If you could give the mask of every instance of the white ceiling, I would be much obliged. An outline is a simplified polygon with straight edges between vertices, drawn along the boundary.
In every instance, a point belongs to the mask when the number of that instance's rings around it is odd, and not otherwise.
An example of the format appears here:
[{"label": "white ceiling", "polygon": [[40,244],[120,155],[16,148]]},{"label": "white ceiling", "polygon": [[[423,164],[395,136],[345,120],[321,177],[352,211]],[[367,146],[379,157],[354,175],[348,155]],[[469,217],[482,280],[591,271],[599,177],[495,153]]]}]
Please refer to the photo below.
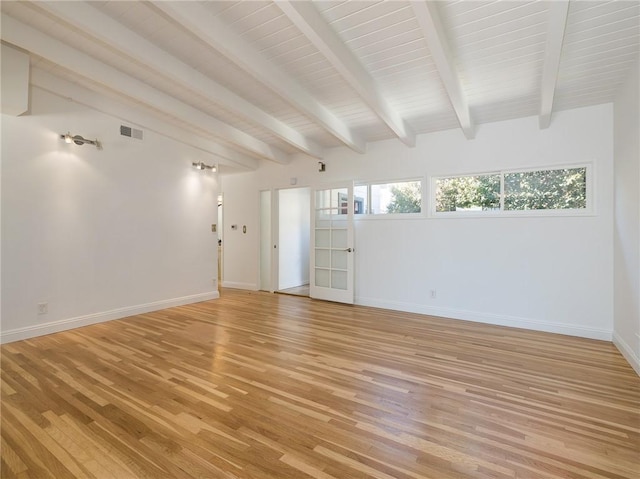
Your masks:
[{"label": "white ceiling", "polygon": [[640,42],[640,1],[627,1],[319,1],[313,2],[259,1],[145,2],[139,1],[39,2],[2,0],[2,41],[31,53],[31,83],[145,127],[184,140],[214,154],[227,169],[254,169],[259,159],[287,164],[292,154],[302,153],[321,159],[324,149],[341,145],[363,152],[367,142],[395,138],[412,147],[416,134],[458,128],[472,142],[479,124],[539,114],[541,129],[553,122],[553,112],[612,101],[637,55]]}]

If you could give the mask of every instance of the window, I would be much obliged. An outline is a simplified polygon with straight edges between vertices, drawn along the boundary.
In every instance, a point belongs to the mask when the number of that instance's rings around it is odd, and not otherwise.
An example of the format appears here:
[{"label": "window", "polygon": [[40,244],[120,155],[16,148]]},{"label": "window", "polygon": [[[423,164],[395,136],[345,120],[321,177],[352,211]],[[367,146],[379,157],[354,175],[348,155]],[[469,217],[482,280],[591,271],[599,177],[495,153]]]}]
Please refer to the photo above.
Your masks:
[{"label": "window", "polygon": [[500,184],[501,180],[499,174],[492,174],[490,175],[464,176],[458,177],[442,178],[436,179],[436,212],[471,211],[477,211],[496,210],[500,208]]},{"label": "window", "polygon": [[422,209],[422,180],[413,180],[411,181],[384,183],[373,183],[361,184],[354,187],[354,214],[371,215],[398,214],[421,213]]},{"label": "window", "polygon": [[360,215],[368,213],[369,209],[368,195],[369,185],[363,184],[354,186],[354,215]]},{"label": "window", "polygon": [[467,176],[458,176],[434,178],[434,213],[471,212],[513,212],[528,211],[533,212],[566,210],[564,211],[588,210],[587,166],[523,171],[507,171],[496,173]]},{"label": "window", "polygon": [[511,173],[504,173],[504,192],[505,196],[504,205],[504,210],[537,210],[560,209],[583,209],[587,208],[586,195],[586,167],[581,168],[546,170]]}]

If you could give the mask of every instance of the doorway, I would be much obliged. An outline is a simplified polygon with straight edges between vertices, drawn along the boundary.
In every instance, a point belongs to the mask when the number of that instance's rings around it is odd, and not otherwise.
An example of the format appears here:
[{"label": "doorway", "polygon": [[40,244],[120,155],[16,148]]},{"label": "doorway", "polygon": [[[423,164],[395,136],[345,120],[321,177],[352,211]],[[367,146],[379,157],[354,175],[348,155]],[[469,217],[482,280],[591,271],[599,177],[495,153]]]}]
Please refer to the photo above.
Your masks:
[{"label": "doorway", "polygon": [[277,190],[278,196],[278,276],[277,291],[282,293],[309,296],[310,219],[310,188],[305,187]]},{"label": "doorway", "polygon": [[310,189],[306,187],[271,191],[260,191],[260,200],[261,236],[260,243],[260,290],[305,296],[309,296],[310,232]]}]

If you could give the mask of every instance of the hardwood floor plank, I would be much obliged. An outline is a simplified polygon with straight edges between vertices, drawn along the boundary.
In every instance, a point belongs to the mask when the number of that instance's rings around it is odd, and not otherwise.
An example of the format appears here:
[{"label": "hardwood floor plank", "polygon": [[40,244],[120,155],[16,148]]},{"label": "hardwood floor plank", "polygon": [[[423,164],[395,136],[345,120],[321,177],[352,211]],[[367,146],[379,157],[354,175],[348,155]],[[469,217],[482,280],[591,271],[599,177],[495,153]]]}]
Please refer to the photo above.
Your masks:
[{"label": "hardwood floor plank", "polygon": [[[25,414],[3,402],[2,409],[3,420],[1,433],[27,467],[27,471],[20,472],[40,478],[59,478],[74,477],[71,472],[61,463],[55,455],[61,448],[50,439],[44,430],[38,431],[38,427]],[[85,473],[79,472],[76,477],[85,477]],[[76,470],[78,465],[74,464]]]},{"label": "hardwood floor plank", "polygon": [[2,452],[2,457],[3,471],[7,473],[7,477],[22,473],[28,470],[27,465],[21,460],[19,456],[11,447],[4,438],[1,438],[0,443],[0,449]]},{"label": "hardwood floor plank", "polygon": [[219,300],[182,306],[1,346],[2,410],[0,478],[212,478],[235,479],[337,478],[450,479],[454,478],[633,479],[640,477],[640,380],[611,343],[363,307],[322,302],[300,297],[224,289]]}]

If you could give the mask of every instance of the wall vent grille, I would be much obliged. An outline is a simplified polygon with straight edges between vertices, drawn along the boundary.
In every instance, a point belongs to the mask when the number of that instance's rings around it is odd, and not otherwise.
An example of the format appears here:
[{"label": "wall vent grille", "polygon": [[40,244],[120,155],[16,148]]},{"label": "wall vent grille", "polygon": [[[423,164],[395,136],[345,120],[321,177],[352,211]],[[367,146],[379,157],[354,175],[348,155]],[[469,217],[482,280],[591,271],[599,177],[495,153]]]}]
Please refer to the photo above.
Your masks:
[{"label": "wall vent grille", "polygon": [[143,138],[143,131],[141,130],[130,127],[129,126],[121,125],[120,128],[120,134],[123,136],[142,140]]}]

